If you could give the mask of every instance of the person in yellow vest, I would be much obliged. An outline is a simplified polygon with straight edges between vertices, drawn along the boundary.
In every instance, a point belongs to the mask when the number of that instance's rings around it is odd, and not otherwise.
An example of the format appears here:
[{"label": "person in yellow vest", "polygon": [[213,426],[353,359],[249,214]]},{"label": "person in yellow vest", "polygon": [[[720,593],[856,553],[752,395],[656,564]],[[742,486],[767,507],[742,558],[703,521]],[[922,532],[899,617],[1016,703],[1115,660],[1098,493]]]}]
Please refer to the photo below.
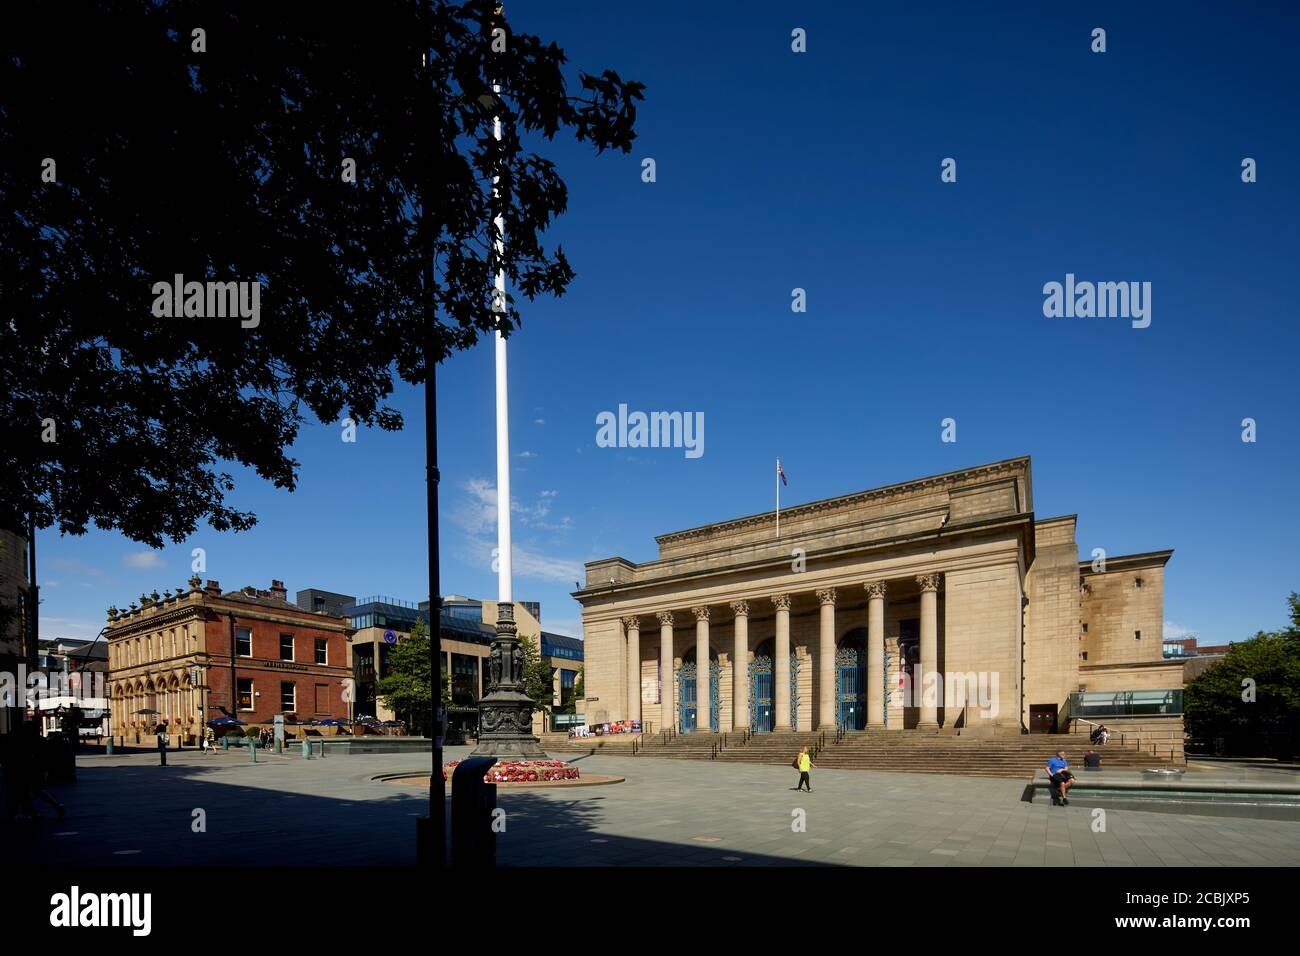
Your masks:
[{"label": "person in yellow vest", "polygon": [[799,770],[800,776],[796,790],[801,790],[807,787],[807,792],[811,792],[809,772],[811,768],[815,767],[810,755],[806,746],[800,748],[800,750],[795,762],[795,766]]}]

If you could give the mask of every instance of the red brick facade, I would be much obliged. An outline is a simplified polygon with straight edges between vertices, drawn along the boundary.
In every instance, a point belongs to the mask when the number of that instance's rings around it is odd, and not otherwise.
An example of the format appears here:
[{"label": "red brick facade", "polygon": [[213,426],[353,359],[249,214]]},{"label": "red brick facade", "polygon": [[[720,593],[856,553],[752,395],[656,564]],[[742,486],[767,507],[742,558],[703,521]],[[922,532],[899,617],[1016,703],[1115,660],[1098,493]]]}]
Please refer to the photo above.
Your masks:
[{"label": "red brick facade", "polygon": [[150,732],[161,722],[170,732],[195,737],[211,719],[227,714],[250,724],[270,721],[273,715],[290,712],[302,720],[351,716],[344,689],[351,687],[347,643],[352,634],[351,619],[304,610],[288,602],[283,583],[273,580],[271,590],[250,588],[223,593],[215,580],[202,587],[197,577],[176,593],[142,595],[139,608],[132,604],[128,610],[109,609],[109,686],[112,699],[112,733],[123,736]]}]

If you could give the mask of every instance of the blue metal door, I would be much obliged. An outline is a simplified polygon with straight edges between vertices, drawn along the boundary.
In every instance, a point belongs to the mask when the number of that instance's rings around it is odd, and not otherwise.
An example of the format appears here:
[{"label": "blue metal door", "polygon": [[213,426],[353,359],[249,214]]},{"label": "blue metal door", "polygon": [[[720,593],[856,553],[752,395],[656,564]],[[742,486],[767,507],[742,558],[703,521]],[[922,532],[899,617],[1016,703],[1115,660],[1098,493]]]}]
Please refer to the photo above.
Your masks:
[{"label": "blue metal door", "polygon": [[[865,727],[866,707],[866,698],[865,687],[866,669],[858,663],[857,654],[850,650],[851,662],[837,660],[837,684],[838,722],[840,727],[847,730],[861,730]],[[837,658],[841,658],[847,654],[843,650],[837,654]]]},{"label": "blue metal door", "polygon": [[678,712],[678,725],[680,734],[694,733],[696,729],[696,666],[694,662],[684,662],[678,671],[677,690]]},{"label": "blue metal door", "polygon": [[764,656],[756,656],[750,664],[750,698],[749,715],[751,732],[772,732],[774,725],[774,671],[772,658]]},{"label": "blue metal door", "polygon": [[721,698],[720,690],[721,684],[721,664],[714,659],[710,664],[710,730],[716,734],[720,730]]}]

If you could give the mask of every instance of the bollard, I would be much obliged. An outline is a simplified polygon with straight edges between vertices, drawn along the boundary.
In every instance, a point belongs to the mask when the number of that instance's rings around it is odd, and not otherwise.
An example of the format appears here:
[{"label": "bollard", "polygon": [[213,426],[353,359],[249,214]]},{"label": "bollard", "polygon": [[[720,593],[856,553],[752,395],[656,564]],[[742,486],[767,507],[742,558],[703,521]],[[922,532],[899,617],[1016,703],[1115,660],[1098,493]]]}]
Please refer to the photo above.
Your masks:
[{"label": "bollard", "polygon": [[302,757],[305,759],[311,759],[310,741],[304,737],[301,743],[301,747]]},{"label": "bollard", "polygon": [[250,763],[256,763],[256,749],[255,742],[251,737],[248,741],[250,756]]},{"label": "bollard", "polygon": [[496,757],[469,757],[462,761],[452,773],[451,863],[453,867],[468,868],[495,867],[496,835],[492,828],[493,815],[496,805],[496,785],[484,783],[484,776],[497,761]]},{"label": "bollard", "polygon": [[222,750],[228,752],[229,748],[229,738],[225,736],[221,737],[222,743]]},{"label": "bollard", "polygon": [[325,755],[325,741],[322,739],[320,742],[320,758],[324,759]]},{"label": "bollard", "polygon": [[106,751],[107,755],[113,755],[114,750],[113,745],[113,739],[111,735],[107,739],[107,749]]}]

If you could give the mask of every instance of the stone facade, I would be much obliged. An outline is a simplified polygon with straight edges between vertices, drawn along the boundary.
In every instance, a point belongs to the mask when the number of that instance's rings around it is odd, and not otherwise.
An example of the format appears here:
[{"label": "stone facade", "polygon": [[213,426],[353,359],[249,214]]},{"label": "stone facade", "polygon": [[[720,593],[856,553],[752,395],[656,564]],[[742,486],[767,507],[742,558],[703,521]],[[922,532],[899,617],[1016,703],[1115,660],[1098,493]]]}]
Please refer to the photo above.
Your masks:
[{"label": "stone facade", "polygon": [[[582,604],[589,723],[641,718],[653,730],[680,726],[692,716],[701,729],[718,695],[716,729],[833,730],[840,723],[900,729],[960,728],[963,732],[1020,733],[1034,718],[1063,728],[1070,694],[1082,689],[1180,687],[1162,662],[1163,568],[1172,551],[1111,558],[1103,572],[1079,561],[1074,515],[1037,520],[1033,508],[1030,459],[1023,457],[783,509],[778,540],[773,512],[661,535],[657,559],[638,564],[618,556],[587,563],[587,582],[574,596]],[[705,654],[717,665],[718,681],[698,679]],[[687,687],[686,709],[676,698]]]}]

